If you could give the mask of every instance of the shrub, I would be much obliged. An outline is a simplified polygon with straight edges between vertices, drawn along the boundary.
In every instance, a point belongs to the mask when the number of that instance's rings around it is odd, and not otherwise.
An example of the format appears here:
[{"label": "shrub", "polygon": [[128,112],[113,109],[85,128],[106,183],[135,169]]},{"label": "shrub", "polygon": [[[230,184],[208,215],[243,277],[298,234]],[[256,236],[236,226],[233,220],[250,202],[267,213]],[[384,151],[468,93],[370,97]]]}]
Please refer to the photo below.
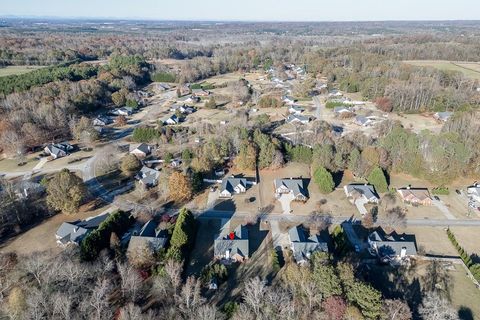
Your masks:
[{"label": "shrub", "polygon": [[332,108],[343,106],[347,107],[351,106],[340,101],[328,101],[327,103],[326,101],[325,107],[329,109],[334,109]]},{"label": "shrub", "polygon": [[136,127],[133,132],[132,139],[136,142],[141,142],[146,143],[151,142],[157,139],[161,136],[161,133],[154,128],[146,127]]}]

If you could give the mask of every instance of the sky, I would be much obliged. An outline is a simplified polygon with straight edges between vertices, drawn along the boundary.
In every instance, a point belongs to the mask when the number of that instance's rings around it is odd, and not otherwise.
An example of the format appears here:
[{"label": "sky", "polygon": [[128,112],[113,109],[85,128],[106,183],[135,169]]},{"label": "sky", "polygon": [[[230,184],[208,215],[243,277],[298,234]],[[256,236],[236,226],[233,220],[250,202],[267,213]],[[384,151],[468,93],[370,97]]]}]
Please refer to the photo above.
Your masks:
[{"label": "sky", "polygon": [[374,21],[397,20],[480,20],[480,0],[303,0],[144,0],[12,0],[0,0],[0,16],[9,16],[68,17],[139,19],[167,20],[258,21]]}]

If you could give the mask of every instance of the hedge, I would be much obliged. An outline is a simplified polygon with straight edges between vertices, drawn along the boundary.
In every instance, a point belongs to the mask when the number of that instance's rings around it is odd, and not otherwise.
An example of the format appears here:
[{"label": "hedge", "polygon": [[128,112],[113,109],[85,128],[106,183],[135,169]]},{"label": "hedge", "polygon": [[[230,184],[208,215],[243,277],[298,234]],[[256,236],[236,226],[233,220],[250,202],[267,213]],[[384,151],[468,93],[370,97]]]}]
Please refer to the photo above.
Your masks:
[{"label": "hedge", "polygon": [[480,281],[480,263],[476,263],[474,264],[470,255],[460,246],[453,233],[450,229],[447,229],[447,233],[448,237],[456,249],[464,263],[471,272],[474,278],[478,281]]}]

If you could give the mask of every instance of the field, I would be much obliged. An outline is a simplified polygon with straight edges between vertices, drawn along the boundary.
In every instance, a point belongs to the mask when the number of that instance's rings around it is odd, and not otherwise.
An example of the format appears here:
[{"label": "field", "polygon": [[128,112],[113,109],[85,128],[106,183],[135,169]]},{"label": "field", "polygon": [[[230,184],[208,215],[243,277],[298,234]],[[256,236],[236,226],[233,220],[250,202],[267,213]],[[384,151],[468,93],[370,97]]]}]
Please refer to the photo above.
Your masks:
[{"label": "field", "polygon": [[462,62],[439,60],[407,60],[409,61],[404,61],[405,63],[416,66],[429,67],[438,68],[436,69],[447,71],[457,71],[463,73],[467,77],[473,79],[480,79],[480,63],[468,62]]},{"label": "field", "polygon": [[3,77],[13,75],[18,75],[27,73],[40,68],[44,68],[41,66],[8,66],[4,68],[0,68],[0,77]]},{"label": "field", "polygon": [[[388,298],[405,298],[415,313],[422,299],[422,291],[428,286],[431,279],[428,275],[432,272],[431,263],[433,262],[420,260],[406,271],[386,266],[372,265],[364,272],[364,276],[378,289]],[[465,271],[461,265],[439,262],[438,274],[439,278],[447,279],[448,285],[447,290],[451,298],[453,306],[457,309],[461,319],[477,319],[480,315],[480,309],[478,303],[480,296],[480,292],[473,283],[467,276]]]}]

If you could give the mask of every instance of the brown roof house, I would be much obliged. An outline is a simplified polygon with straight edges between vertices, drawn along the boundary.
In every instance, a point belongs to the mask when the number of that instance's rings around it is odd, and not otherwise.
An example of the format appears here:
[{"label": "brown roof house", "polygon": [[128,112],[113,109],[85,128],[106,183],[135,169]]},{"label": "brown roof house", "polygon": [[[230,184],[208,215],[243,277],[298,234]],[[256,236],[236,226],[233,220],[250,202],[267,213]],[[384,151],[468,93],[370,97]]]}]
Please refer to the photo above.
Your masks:
[{"label": "brown roof house", "polygon": [[397,189],[397,191],[401,198],[403,202],[408,203],[414,205],[432,205],[432,200],[430,196],[430,194],[427,188],[411,188],[410,186],[403,188]]}]

